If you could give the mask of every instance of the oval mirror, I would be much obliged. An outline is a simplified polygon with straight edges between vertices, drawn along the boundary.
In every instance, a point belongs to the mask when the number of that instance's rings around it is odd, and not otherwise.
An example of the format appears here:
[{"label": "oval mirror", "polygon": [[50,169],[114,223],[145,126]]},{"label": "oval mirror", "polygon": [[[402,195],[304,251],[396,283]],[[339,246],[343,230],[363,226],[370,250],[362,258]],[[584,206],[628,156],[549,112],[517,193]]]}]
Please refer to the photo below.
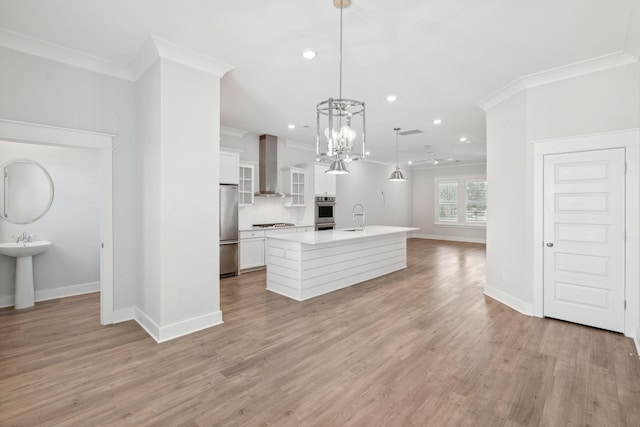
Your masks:
[{"label": "oval mirror", "polygon": [[9,222],[16,224],[30,224],[41,218],[49,209],[53,200],[54,190],[52,179],[46,170],[39,164],[30,160],[14,160],[0,166],[0,173],[3,178],[3,184],[0,188],[0,217]]}]

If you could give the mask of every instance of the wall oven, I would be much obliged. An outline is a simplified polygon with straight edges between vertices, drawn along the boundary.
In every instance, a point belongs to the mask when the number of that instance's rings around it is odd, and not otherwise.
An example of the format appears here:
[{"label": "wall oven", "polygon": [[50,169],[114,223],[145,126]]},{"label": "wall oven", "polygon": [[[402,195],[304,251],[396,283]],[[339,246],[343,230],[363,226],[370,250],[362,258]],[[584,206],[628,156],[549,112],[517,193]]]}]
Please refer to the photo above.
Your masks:
[{"label": "wall oven", "polygon": [[323,230],[335,228],[335,204],[336,206],[335,197],[331,196],[317,196],[315,199],[315,220],[316,230]]},{"label": "wall oven", "polygon": [[335,229],[335,223],[322,223],[320,224],[316,224],[315,229],[316,231],[329,230]]}]

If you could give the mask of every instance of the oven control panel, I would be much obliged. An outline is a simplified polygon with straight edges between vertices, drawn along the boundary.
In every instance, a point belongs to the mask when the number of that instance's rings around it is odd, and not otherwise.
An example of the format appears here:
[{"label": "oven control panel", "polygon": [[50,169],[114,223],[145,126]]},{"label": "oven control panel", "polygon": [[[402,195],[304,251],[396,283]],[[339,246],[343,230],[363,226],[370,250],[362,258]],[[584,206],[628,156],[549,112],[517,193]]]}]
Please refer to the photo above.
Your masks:
[{"label": "oven control panel", "polygon": [[335,197],[333,196],[316,196],[315,199],[316,203],[335,203]]}]

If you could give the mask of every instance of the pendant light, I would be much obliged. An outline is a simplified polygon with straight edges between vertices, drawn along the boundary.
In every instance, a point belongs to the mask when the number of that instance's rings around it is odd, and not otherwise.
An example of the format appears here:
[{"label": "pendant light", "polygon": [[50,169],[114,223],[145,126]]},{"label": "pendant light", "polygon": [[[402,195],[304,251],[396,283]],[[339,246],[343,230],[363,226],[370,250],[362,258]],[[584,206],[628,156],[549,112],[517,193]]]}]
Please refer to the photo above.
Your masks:
[{"label": "pendant light", "polygon": [[401,128],[393,128],[396,133],[396,168],[388,179],[388,181],[406,181],[406,179],[403,174],[399,167],[398,158],[398,133],[400,129]]},{"label": "pendant light", "polygon": [[[343,9],[349,6],[350,0],[333,0],[334,6],[340,9],[339,90],[339,95],[338,99],[330,98],[326,101],[320,102],[316,107],[317,118],[316,153],[316,158],[318,162],[330,163],[330,168],[325,172],[331,174],[349,174],[346,163],[364,158],[366,154],[365,121],[365,102],[342,98],[342,23]],[[360,151],[356,142],[359,132],[362,144]]]}]

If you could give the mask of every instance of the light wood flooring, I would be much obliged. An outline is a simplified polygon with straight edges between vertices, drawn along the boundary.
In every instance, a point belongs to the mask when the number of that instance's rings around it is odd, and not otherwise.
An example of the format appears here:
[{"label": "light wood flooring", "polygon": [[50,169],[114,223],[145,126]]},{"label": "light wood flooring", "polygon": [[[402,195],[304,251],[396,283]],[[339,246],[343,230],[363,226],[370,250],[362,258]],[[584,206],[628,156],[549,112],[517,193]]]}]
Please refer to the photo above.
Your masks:
[{"label": "light wood flooring", "polygon": [[526,317],[483,295],[485,254],[483,245],[410,239],[407,269],[302,303],[266,291],[264,271],[221,281],[223,325],[157,345],[134,321],[104,327],[99,325],[99,297],[93,294],[38,303],[35,308],[19,311],[0,309],[0,426],[70,425],[169,426],[271,425],[276,426],[403,426],[420,425],[527,426],[543,425],[640,426],[640,365],[632,341],[622,335],[559,321]]}]

